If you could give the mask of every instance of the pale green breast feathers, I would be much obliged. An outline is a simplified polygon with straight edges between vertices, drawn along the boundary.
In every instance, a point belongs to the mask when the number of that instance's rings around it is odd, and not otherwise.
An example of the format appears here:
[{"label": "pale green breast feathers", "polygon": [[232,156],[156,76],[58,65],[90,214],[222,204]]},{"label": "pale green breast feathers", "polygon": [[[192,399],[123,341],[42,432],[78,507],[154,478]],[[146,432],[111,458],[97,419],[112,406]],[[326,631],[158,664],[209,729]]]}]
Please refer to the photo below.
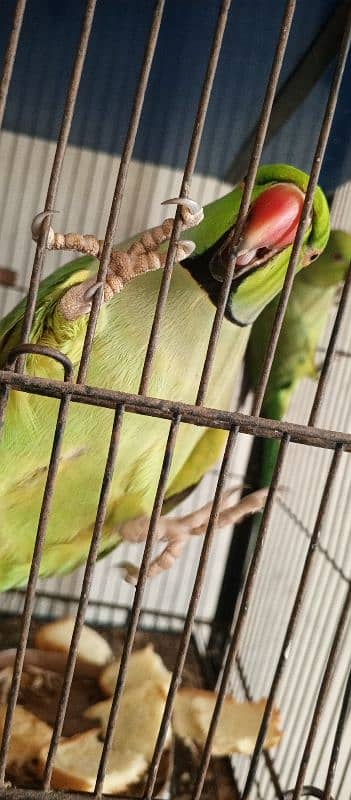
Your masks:
[{"label": "pale green breast feathers", "polygon": [[[4,465],[2,485],[2,518],[0,534],[0,588],[24,581],[30,560],[50,453],[58,405],[56,400],[12,392],[9,405],[1,456]],[[113,418],[113,411],[71,403],[49,524],[41,574],[70,570],[86,556],[99,495]],[[186,270],[177,265],[175,268],[149,390],[151,395],[194,403],[215,311],[211,302]],[[92,352],[87,382],[91,384],[129,392],[137,392],[161,278],[161,272],[153,272],[136,279],[103,308]],[[105,528],[105,547],[118,542],[118,523],[124,519],[150,513],[162,461],[169,425],[167,421],[126,413]],[[207,401],[210,406],[226,408],[230,404],[234,374],[243,354],[249,329],[240,329],[225,320],[215,361]],[[191,479],[188,466],[182,476],[182,471],[205,431],[199,427],[181,425],[169,480],[176,488]],[[48,314],[48,326],[42,314],[36,339],[58,348],[62,343],[54,340],[58,330],[52,323],[53,305]],[[212,448],[206,450],[202,467],[194,459],[194,477],[198,479],[218,456],[214,441]],[[27,368],[35,374],[51,374],[49,361],[31,359]],[[65,351],[77,365],[84,332],[82,328],[79,348],[73,335],[74,350],[66,342]],[[15,342],[16,330],[10,338]],[[218,437],[223,444],[223,433]],[[56,366],[54,377],[59,376]]]}]

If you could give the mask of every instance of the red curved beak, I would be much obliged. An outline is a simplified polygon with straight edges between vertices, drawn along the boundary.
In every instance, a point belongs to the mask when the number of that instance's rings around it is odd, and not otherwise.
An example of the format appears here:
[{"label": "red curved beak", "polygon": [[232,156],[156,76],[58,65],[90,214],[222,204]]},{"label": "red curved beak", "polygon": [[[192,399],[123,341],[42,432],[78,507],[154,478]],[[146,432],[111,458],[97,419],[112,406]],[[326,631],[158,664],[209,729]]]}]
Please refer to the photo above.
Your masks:
[{"label": "red curved beak", "polygon": [[296,233],[301,215],[305,197],[304,193],[294,184],[284,183],[278,183],[266,190],[253,202],[245,225],[239,254],[237,260],[237,266],[246,266],[260,256],[259,250],[278,251],[292,243]]}]

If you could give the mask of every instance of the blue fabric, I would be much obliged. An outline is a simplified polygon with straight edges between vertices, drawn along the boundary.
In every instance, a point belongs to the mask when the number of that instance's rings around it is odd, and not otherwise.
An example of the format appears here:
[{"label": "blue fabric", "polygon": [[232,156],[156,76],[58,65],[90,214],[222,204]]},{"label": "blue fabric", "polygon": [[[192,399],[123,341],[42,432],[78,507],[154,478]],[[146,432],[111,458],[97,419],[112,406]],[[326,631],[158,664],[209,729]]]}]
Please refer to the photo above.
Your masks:
[{"label": "blue fabric", "polygon": [[[142,161],[182,167],[185,160],[219,6],[218,0],[168,0],[135,149],[134,156]],[[197,171],[222,177],[243,142],[257,120],[278,34],[285,3],[277,0],[234,0],[227,28],[197,166]],[[152,0],[106,0],[97,3],[96,15],[70,139],[72,144],[112,153],[121,153],[154,4]],[[50,139],[57,138],[71,68],[85,5],[83,0],[29,0],[3,126],[9,130]],[[328,69],[305,101],[267,147],[264,153],[264,161],[287,161],[309,171],[330,84],[331,70]],[[348,94],[351,77],[351,64],[349,62],[323,170],[321,181],[327,191],[351,177],[351,112]],[[289,75],[336,4],[334,0],[298,0],[294,24],[282,73],[282,81]],[[4,52],[16,0],[3,0],[0,11],[0,54]]]}]

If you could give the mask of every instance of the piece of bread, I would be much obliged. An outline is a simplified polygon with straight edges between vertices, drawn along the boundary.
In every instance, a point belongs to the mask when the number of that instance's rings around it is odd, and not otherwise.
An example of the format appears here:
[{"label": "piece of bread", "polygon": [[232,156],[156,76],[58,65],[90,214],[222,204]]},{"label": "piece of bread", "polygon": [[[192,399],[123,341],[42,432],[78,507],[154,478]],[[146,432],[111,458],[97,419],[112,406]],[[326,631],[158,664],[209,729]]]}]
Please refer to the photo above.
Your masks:
[{"label": "piece of bread", "polygon": [[[10,769],[15,765],[19,768],[37,758],[42,748],[48,745],[51,739],[52,732],[52,728],[33,714],[20,705],[16,705],[11,730],[11,735],[7,761],[7,768]],[[2,738],[7,706],[5,705],[0,705],[0,742]]]},{"label": "piece of bread", "polygon": [[[216,756],[223,756],[237,753],[251,755],[254,749],[266,703],[265,699],[255,702],[244,702],[240,703],[231,697],[226,697],[223,706],[214,738],[212,754]],[[175,705],[174,722],[174,731],[184,739],[195,742],[202,747],[205,743],[217,697],[215,692],[196,689],[184,688],[178,692]],[[282,735],[280,714],[278,709],[274,708],[271,717],[264,746],[268,748],[278,745]]]},{"label": "piece of bread", "polygon": [[[138,686],[149,680],[164,686],[168,689],[170,684],[171,674],[165,667],[161,658],[154,650],[152,645],[148,645],[144,648],[136,651],[131,654],[128,662],[126,682],[125,687],[129,688]],[[99,683],[102,690],[107,696],[112,696],[114,692],[120,665],[120,660],[116,660],[107,666],[101,673],[99,679]]]},{"label": "piece of bread", "polygon": [[195,715],[192,705],[192,701],[195,689],[182,689],[177,692],[173,712],[173,728],[176,734],[185,741],[188,746],[192,747],[194,743],[198,743],[202,741],[202,730],[200,724]]},{"label": "piece of bread", "polygon": [[[99,738],[99,729],[94,729],[76,735],[60,742],[57,748],[51,782],[52,788],[93,792],[99,765],[103,749],[103,744]],[[103,788],[104,794],[113,794],[117,792],[124,791],[132,784],[137,782],[145,772],[147,765],[143,755],[124,748],[110,752]],[[39,774],[42,775],[45,765],[48,748],[44,747],[41,751],[39,757]]]},{"label": "piece of bread", "polygon": [[[66,617],[42,626],[36,631],[34,639],[35,645],[38,649],[68,653],[71,641],[75,621],[75,617]],[[89,626],[84,625],[80,637],[78,649],[78,658],[87,663],[104,666],[112,659],[113,655],[110,647],[103,637]]]},{"label": "piece of bread", "polygon": [[[152,681],[146,681],[141,685],[126,689],[123,693],[117,719],[112,748],[119,750],[123,742],[123,747],[143,755],[147,762],[151,761],[161,722],[167,695],[166,689]],[[102,734],[105,735],[111,706],[111,700],[106,700],[93,705],[84,712],[84,716],[94,720],[99,720],[101,726]],[[168,733],[167,746],[169,741],[170,733]]]}]

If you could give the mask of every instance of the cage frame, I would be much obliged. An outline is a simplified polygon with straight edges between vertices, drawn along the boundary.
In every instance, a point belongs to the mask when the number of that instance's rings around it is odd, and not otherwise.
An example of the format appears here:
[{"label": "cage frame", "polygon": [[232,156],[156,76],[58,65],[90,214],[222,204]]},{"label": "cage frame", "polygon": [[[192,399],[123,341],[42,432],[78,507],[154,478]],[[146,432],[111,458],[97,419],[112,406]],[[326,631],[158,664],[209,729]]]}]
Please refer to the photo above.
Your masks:
[{"label": "cage frame", "polygon": [[[296,268],[331,127],[350,44],[351,10],[341,42],[315,154],[303,209],[261,374],[259,385],[250,415],[205,407],[206,393],[233,274],[240,237],[250,204],[297,0],[287,0],[251,156],[239,213],[233,234],[233,257],[223,284],[194,406],[147,396],[153,361],[174,265],[176,242],[182,225],[177,209],[138,393],[130,394],[86,385],[86,375],[102,298],[102,285],[94,296],[77,381],[73,382],[73,368],[68,358],[50,349],[28,344],[49,231],[49,218],[46,219],[36,249],[27,300],[21,345],[13,350],[6,368],[0,371],[0,418],[3,419],[10,389],[58,398],[60,402],[32,564],[23,609],[22,625],[0,751],[0,796],[15,800],[68,800],[86,797],[85,793],[57,792],[50,788],[54,759],[69,698],[81,631],[89,599],[89,594],[125,412],[160,417],[171,422],[93,797],[100,798],[129,659],[141,611],[147,572],[151,559],[171,462],[180,422],[229,431],[209,521],[160,730],[147,779],[143,800],[151,800],[177,688],[180,683],[230,460],[239,432],[281,440],[279,454],[227,652],[224,654],[218,697],[191,800],[200,800],[213,742],[214,733],[227,689],[229,675],[237,653],[276,497],[277,487],[290,442],[331,450],[332,457],[301,579],[241,800],[248,800],[256,772],[272,705],[286,663],[286,652],[294,635],[315,550],[343,452],[351,452],[351,434],[315,427],[336,352],[337,338],[351,287],[351,266],[347,276],[307,426],[265,419],[259,416],[294,278]],[[6,760],[34,605],[40,563],[69,403],[85,403],[115,410],[109,450],[61,696],[41,791],[5,787]],[[117,231],[119,214],[166,0],[156,0],[142,67],[118,172],[96,282],[104,282],[113,243]],[[306,770],[338,648],[351,606],[351,589],[349,587],[330,650],[295,787],[281,792],[283,800],[299,800],[304,795],[330,800],[339,746],[351,698],[351,684],[348,680],[329,762],[325,789],[304,786]],[[46,198],[45,211],[51,211],[54,207],[97,1],[87,0]],[[188,197],[221,48],[232,0],[222,0],[193,128],[179,196]],[[2,122],[27,0],[18,0],[0,85],[0,123]],[[60,361],[63,367],[64,380],[50,380],[24,374],[25,358],[32,351]]]}]

